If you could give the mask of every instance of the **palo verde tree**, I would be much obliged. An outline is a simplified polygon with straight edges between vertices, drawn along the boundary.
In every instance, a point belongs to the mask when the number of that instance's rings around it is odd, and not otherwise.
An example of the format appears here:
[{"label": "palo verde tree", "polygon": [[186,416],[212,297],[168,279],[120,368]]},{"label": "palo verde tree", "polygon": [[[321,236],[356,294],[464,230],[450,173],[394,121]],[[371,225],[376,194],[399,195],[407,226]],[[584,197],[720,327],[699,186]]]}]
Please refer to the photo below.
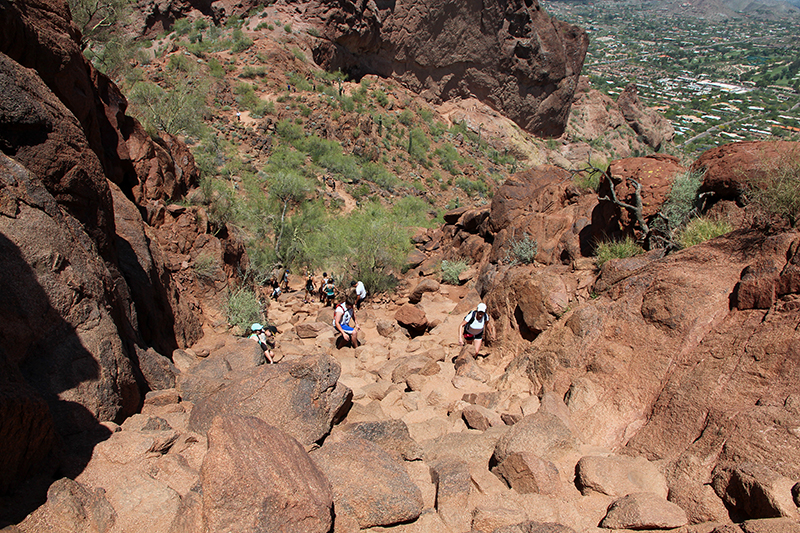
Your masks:
[{"label": "palo verde tree", "polygon": [[126,18],[130,6],[131,0],[67,0],[73,20],[82,34],[81,48],[86,49],[90,42],[95,43],[108,41],[115,27]]}]

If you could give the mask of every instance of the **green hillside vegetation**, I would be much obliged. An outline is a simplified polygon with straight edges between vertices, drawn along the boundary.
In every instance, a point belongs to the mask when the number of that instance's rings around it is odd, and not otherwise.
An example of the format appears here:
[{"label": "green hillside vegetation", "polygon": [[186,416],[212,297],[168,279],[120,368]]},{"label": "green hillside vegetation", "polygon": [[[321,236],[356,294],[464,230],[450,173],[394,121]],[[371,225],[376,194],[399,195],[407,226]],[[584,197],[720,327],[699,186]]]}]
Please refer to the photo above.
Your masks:
[{"label": "green hillside vegetation", "polygon": [[[258,283],[266,282],[278,267],[326,269],[362,279],[372,292],[389,289],[409,250],[411,229],[441,224],[441,212],[449,206],[487,202],[499,184],[522,166],[505,149],[494,148],[492,139],[459,123],[449,125],[424,103],[413,103],[412,95],[386,81],[349,82],[342,72],[323,72],[309,63],[298,36],[278,22],[264,19],[265,11],[250,18],[230,17],[224,26],[215,26],[202,19],[176,21],[170,31],[150,41],[132,42],[107,34],[87,48],[87,56],[118,83],[129,99],[130,109],[153,137],[165,132],[181,136],[190,147],[202,174],[201,194],[192,197],[206,208],[212,230],[218,233],[233,224],[245,236],[251,267],[244,277]],[[340,192],[353,198],[356,206],[344,206]],[[264,37],[265,46],[251,35],[251,26]]]}]

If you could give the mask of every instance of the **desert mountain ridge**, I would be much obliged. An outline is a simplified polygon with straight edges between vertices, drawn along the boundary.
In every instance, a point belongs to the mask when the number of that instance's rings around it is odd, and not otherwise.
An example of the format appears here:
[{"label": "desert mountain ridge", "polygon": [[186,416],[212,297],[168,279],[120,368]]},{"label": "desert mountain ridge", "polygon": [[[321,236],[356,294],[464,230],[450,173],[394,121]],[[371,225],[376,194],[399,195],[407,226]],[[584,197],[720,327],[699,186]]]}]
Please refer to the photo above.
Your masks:
[{"label": "desert mountain ridge", "polygon": [[[800,320],[800,240],[791,217],[765,220],[743,194],[751,180],[774,180],[774,163],[797,158],[798,143],[740,143],[723,146],[688,164],[667,153],[614,160],[595,189],[579,187],[567,165],[533,164],[498,183],[490,200],[447,210],[440,226],[418,230],[397,292],[372,296],[356,314],[363,329],[362,347],[335,349],[332,308],[304,300],[302,275],[290,275],[288,290],[275,300],[264,299],[263,319],[277,326],[276,365],[267,364],[255,342],[234,335],[219,314],[222,294],[241,283],[250,260],[241,229],[212,217],[207,204],[183,200],[202,193],[200,172],[180,135],[149,133],[127,113],[127,99],[81,53],[79,35],[63,3],[0,0],[1,147],[0,228],[0,341],[0,443],[0,516],[7,531],[303,531],[492,532],[646,530],[718,531],[797,531],[798,527],[798,324]],[[596,245],[605,235],[656,241],[658,222],[674,181],[695,171],[704,216],[727,221],[735,231],[686,249],[653,245],[647,253],[597,264]],[[573,72],[579,112],[606,117],[581,122],[588,149],[602,120],[632,129],[633,116],[644,139],[656,118],[637,107],[634,88],[614,107],[593,103]],[[459,344],[458,326],[480,300],[488,305],[496,332],[478,355]],[[382,142],[375,122],[338,123],[321,123],[335,137],[357,129],[364,149]],[[237,119],[230,107],[224,133],[246,139],[250,151],[273,130],[246,130],[250,115]],[[359,22],[374,24],[385,3],[367,1],[357,13]],[[444,284],[440,265],[445,261],[466,261],[470,267]],[[271,124],[303,116],[288,103]],[[533,1],[507,12],[518,17],[539,9]],[[372,47],[373,61],[395,40]],[[295,81],[293,95],[312,96]],[[545,132],[563,126],[534,121]],[[316,121],[326,113],[307,105]],[[531,254],[521,262],[520,244]]]}]

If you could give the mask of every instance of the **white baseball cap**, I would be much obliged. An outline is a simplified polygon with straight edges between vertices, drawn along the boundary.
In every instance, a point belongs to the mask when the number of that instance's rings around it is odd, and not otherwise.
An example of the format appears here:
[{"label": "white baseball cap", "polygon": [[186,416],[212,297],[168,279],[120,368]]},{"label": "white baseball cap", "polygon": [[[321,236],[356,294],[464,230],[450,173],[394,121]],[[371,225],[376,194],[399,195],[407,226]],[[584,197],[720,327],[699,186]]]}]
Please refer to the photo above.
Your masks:
[{"label": "white baseball cap", "polygon": [[487,308],[486,304],[481,302],[477,306],[477,311],[480,312],[486,312]]}]

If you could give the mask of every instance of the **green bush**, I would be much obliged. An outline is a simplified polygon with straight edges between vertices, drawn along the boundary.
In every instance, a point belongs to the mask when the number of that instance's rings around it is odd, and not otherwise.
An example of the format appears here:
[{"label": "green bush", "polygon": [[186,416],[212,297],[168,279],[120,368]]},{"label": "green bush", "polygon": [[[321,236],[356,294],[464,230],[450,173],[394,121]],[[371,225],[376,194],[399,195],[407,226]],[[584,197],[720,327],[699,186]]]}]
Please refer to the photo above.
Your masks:
[{"label": "green bush", "polygon": [[267,74],[267,70],[264,66],[255,67],[247,65],[243,68],[241,74],[240,72],[239,77],[247,79],[252,79],[258,77],[263,77]]},{"label": "green bush", "polygon": [[509,241],[505,253],[505,262],[509,264],[533,264],[538,250],[538,242],[525,232],[522,238],[518,238],[512,237]]},{"label": "green bush", "polygon": [[225,308],[226,317],[228,322],[231,326],[238,326],[244,332],[249,331],[252,324],[261,321],[260,304],[255,294],[255,292],[247,288],[239,288],[229,292]]},{"label": "green bush", "polygon": [[217,270],[216,260],[209,254],[202,254],[195,258],[193,267],[195,275],[200,278],[207,279],[212,279]]},{"label": "green bush", "polygon": [[756,208],[759,217],[765,219],[764,223],[768,223],[770,218],[778,217],[788,222],[791,227],[795,227],[800,219],[800,152],[795,152],[773,163],[765,163],[764,168],[748,181],[747,197],[751,205]]},{"label": "green bush", "polygon": [[414,115],[412,111],[408,109],[404,109],[398,116],[398,121],[405,126],[409,126],[413,123]]},{"label": "green bush", "polygon": [[696,210],[697,202],[697,192],[703,180],[703,174],[700,172],[687,172],[676,175],[673,181],[668,198],[662,206],[661,213],[668,221],[669,229],[673,230],[685,224]]},{"label": "green bush", "polygon": [[472,181],[465,177],[460,177],[455,181],[455,185],[463,190],[467,195],[472,196],[476,194],[482,196],[486,194],[488,190],[488,188],[484,182],[479,180]]},{"label": "green bush", "polygon": [[427,168],[430,164],[428,160],[428,152],[430,148],[430,141],[424,131],[419,128],[413,128],[409,134],[409,148],[408,152],[412,159],[418,162],[422,165]]},{"label": "green bush", "polygon": [[596,249],[597,265],[601,266],[608,261],[612,259],[618,259],[632,257],[644,253],[643,248],[638,245],[631,237],[627,237],[622,241],[612,241],[602,242],[597,245]]},{"label": "green bush", "polygon": [[383,166],[376,163],[368,162],[363,165],[361,175],[362,179],[374,183],[380,187],[391,192],[398,183],[397,177],[391,173]]},{"label": "green bush", "polygon": [[387,95],[382,89],[377,89],[373,91],[372,95],[378,104],[382,107],[386,107],[389,103],[389,99]]},{"label": "green bush", "polygon": [[292,33],[292,28],[291,24],[287,24],[289,23],[285,24],[283,28],[286,33]]},{"label": "green bush", "polygon": [[733,227],[727,220],[713,220],[702,217],[694,219],[687,224],[680,232],[677,239],[682,248],[687,248],[733,231]]},{"label": "green bush", "polygon": [[183,134],[198,134],[203,128],[202,120],[205,113],[205,85],[190,82],[190,80],[183,79],[178,81],[170,80],[165,89],[151,82],[139,82],[134,85],[128,97],[131,106],[131,110],[151,132],[160,131],[176,135]]},{"label": "green bush", "polygon": [[441,276],[442,282],[454,285],[460,285],[459,275],[465,270],[467,269],[467,262],[461,258],[460,260],[452,261],[443,260],[441,264]]},{"label": "green bush", "polygon": [[440,166],[452,175],[458,175],[462,173],[457,165],[464,164],[464,160],[456,149],[452,144],[446,143],[435,150],[434,153],[439,159]]},{"label": "green bush", "polygon": [[280,120],[276,125],[276,132],[280,137],[289,142],[293,142],[304,138],[304,132],[303,128],[292,121],[288,119]]}]

